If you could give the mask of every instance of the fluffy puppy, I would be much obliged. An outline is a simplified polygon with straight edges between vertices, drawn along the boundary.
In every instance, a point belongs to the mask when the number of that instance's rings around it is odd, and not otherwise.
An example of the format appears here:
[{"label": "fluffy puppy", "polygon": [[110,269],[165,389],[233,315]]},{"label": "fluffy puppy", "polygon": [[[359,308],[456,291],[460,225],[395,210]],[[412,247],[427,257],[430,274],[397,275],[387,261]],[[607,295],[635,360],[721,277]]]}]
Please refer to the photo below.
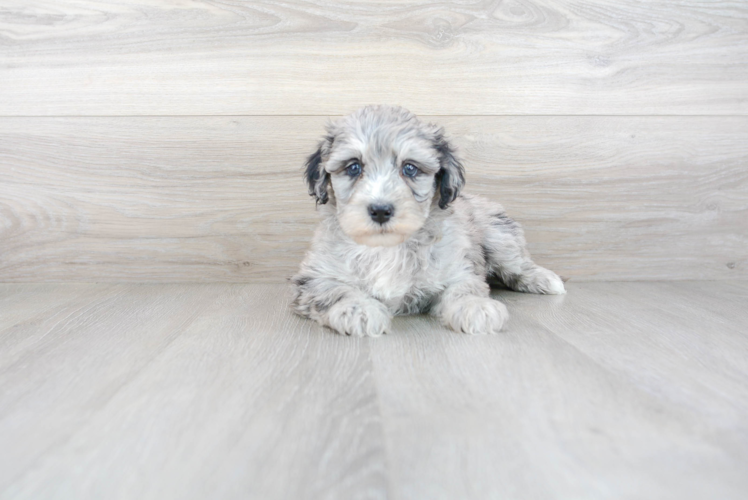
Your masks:
[{"label": "fluffy puppy", "polygon": [[403,107],[368,106],[327,126],[327,134],[306,163],[306,182],[323,215],[310,249],[293,281],[295,288],[294,311],[348,336],[378,336],[388,331],[392,315],[428,312],[452,329],[473,335],[499,332],[509,316],[504,304],[490,298],[487,278],[496,277],[513,290],[532,293],[565,294],[563,281],[554,273],[535,264],[530,257],[520,225],[507,216],[501,205],[476,197],[460,194],[464,183],[464,169],[440,127],[424,123]]}]

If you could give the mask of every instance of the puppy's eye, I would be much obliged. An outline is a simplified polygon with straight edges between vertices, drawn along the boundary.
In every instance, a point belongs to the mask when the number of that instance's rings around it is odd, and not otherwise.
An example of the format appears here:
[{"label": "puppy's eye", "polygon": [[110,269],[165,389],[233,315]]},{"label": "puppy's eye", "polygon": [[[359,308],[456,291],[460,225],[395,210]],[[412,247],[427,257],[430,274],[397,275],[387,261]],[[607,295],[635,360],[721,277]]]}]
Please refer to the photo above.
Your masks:
[{"label": "puppy's eye", "polygon": [[419,170],[416,166],[410,163],[408,163],[403,166],[402,172],[406,177],[413,178],[418,174]]},{"label": "puppy's eye", "polygon": [[357,162],[355,162],[346,167],[345,171],[348,176],[353,177],[357,177],[361,172],[361,165]]}]

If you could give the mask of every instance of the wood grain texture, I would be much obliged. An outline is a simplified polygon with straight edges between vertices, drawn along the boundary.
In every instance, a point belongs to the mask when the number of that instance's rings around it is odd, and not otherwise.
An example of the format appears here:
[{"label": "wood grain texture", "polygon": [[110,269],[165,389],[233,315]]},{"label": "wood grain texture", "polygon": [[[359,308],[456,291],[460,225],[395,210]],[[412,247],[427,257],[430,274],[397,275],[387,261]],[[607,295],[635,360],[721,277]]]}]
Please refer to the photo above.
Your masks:
[{"label": "wood grain texture", "polygon": [[[0,281],[281,282],[294,273],[310,240],[317,217],[301,177],[301,166],[323,130],[324,117],[94,117],[90,118],[0,118]],[[467,191],[498,201],[523,224],[535,260],[565,276],[586,280],[687,279],[748,278],[748,117],[424,117],[447,127],[464,158],[468,174]]]},{"label": "wood grain texture", "polygon": [[200,284],[0,284],[0,498],[171,498],[316,499],[320,498],[539,499],[570,498],[743,499],[748,482],[748,334],[747,282],[569,283],[566,296],[537,296],[496,290],[495,297],[507,304],[511,315],[505,333],[475,338],[448,331],[428,317],[396,317],[392,333],[377,339],[355,339],[340,336],[290,313],[288,288],[283,285]]},{"label": "wood grain texture", "polygon": [[[19,289],[20,302],[40,305],[39,312],[3,325],[1,337],[12,353],[0,361],[0,498],[307,498],[372,499],[387,497],[383,441],[367,343],[326,334],[289,312],[285,287],[215,285],[29,285],[0,287],[7,294]],[[63,307],[45,311],[39,300],[54,292],[61,297],[78,294]]]},{"label": "wood grain texture", "polygon": [[0,11],[0,115],[252,115],[344,114],[364,104],[387,102],[402,104],[421,114],[493,115],[498,114],[715,114],[748,114],[748,6],[732,1],[639,2],[635,0],[426,2],[412,0],[401,2],[283,1],[179,2],[63,0],[5,0]]},{"label": "wood grain texture", "polygon": [[[702,283],[571,283],[567,296],[545,297],[497,291],[496,297],[506,302],[511,316],[504,335],[479,338],[455,335],[424,319],[401,318],[396,323],[396,333],[371,344],[389,456],[390,474],[399,498],[465,499],[508,498],[742,498],[748,485],[744,472],[748,456],[748,434],[745,422],[748,411],[748,339],[745,328],[745,291],[740,298],[713,282],[705,299]],[[723,315],[709,311],[719,306]]]}]

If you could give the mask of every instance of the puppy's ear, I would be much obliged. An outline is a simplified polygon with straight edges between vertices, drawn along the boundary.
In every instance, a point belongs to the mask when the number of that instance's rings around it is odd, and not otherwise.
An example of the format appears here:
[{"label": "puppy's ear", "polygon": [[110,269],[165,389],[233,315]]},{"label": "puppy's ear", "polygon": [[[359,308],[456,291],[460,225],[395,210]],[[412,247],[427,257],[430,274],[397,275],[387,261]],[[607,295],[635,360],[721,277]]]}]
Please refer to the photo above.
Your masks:
[{"label": "puppy's ear", "polygon": [[437,188],[440,194],[439,207],[445,209],[449,204],[455,200],[465,183],[464,168],[456,156],[455,150],[444,137],[443,129],[439,128],[435,132],[433,140],[433,145],[436,150],[440,163],[440,168],[435,177],[437,184]]},{"label": "puppy's ear", "polygon": [[319,145],[317,150],[307,158],[305,165],[305,179],[307,183],[310,196],[314,196],[318,204],[325,204],[329,199],[327,190],[329,182],[329,175],[324,169],[324,161],[329,153],[333,142],[333,136],[327,136]]}]

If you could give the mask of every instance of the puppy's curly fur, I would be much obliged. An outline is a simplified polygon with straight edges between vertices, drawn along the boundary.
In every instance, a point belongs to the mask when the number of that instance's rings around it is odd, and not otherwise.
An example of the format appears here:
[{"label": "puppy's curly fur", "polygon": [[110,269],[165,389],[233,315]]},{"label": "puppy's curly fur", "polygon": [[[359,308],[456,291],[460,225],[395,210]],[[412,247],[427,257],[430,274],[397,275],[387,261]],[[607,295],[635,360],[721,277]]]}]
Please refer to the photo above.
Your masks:
[{"label": "puppy's curly fur", "polygon": [[455,330],[472,334],[498,333],[509,315],[504,304],[489,297],[488,277],[497,277],[513,290],[532,293],[565,294],[563,281],[554,273],[535,264],[530,257],[520,225],[507,216],[500,204],[460,193],[464,184],[464,169],[440,126],[425,124],[403,107],[368,106],[327,126],[327,134],[305,165],[310,194],[315,197],[323,217],[298,274],[292,280],[295,287],[294,311],[340,333],[358,336],[378,336],[389,330],[391,315],[428,312]]}]

